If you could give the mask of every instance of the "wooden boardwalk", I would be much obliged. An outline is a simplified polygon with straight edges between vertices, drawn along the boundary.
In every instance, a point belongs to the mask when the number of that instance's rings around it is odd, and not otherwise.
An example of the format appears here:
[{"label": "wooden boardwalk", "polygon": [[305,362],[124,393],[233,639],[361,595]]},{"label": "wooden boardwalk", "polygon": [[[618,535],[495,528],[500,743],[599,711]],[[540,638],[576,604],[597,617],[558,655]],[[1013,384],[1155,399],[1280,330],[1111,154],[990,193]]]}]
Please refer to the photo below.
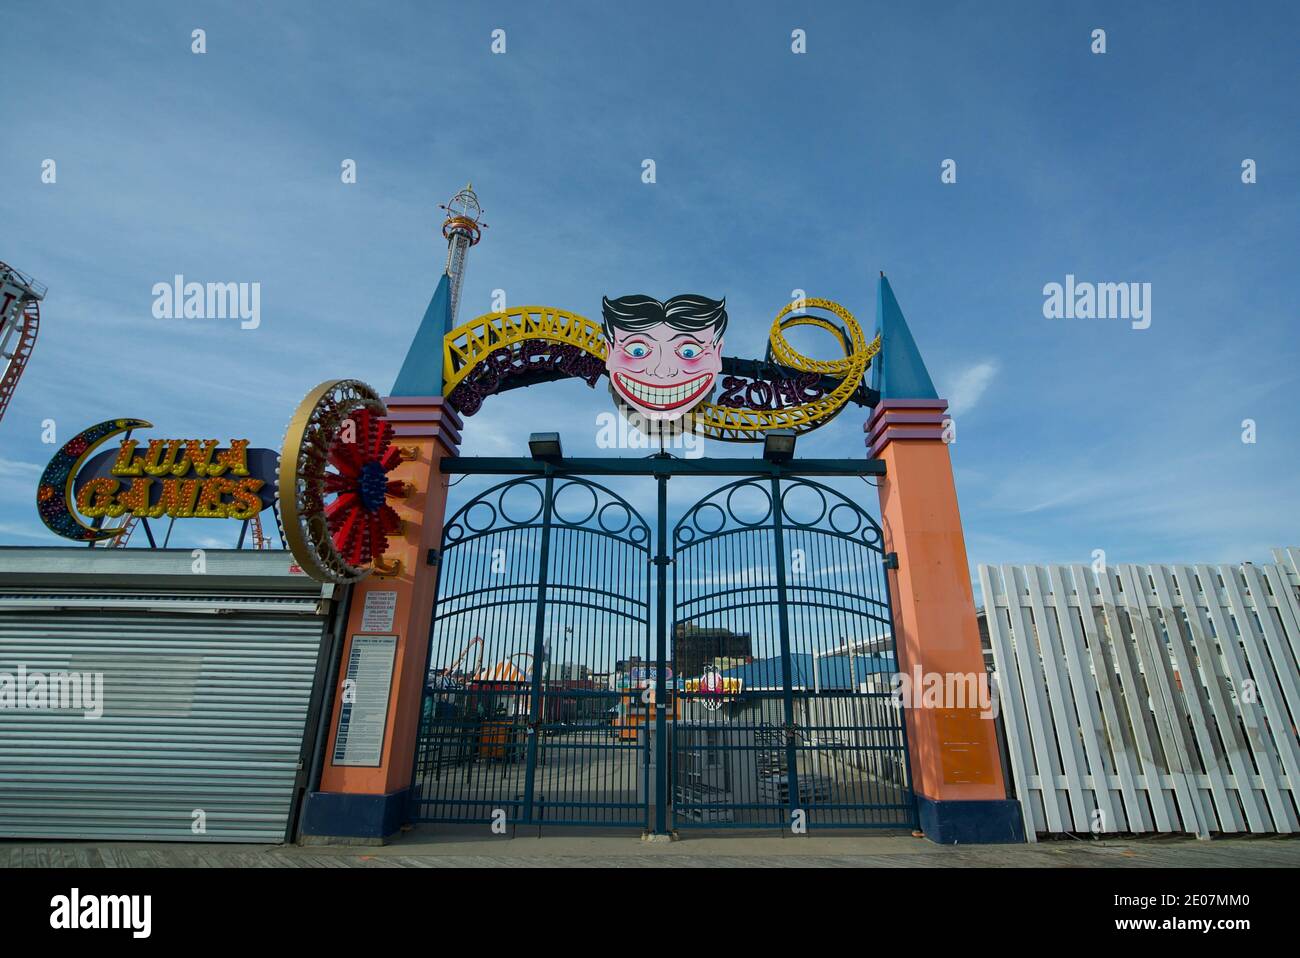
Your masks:
[{"label": "wooden boardwalk", "polygon": [[484,837],[480,834],[434,834],[416,830],[391,845],[310,847],[191,844],[0,841],[0,868],[437,868],[460,867],[969,867],[1124,868],[1163,867],[1216,868],[1253,867],[1300,867],[1300,838],[1229,838],[1203,841],[1187,838],[1163,838],[1047,841],[1032,845],[941,846],[903,835],[694,837],[668,844],[644,844],[634,835]]}]

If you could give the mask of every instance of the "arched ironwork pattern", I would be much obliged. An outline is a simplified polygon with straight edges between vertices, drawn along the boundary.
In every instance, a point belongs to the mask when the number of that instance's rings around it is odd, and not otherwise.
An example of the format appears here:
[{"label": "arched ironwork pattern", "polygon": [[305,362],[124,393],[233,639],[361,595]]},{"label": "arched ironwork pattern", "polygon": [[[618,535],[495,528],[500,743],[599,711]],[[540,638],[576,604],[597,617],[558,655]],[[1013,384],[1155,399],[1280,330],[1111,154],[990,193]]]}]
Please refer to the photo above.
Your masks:
[{"label": "arched ironwork pattern", "polygon": [[881,528],[874,518],[842,492],[804,478],[745,478],[721,487],[691,506],[674,527],[672,666],[676,690],[672,802],[675,827],[787,827],[800,820],[809,827],[908,827],[914,821],[903,717],[891,700],[896,664]]},{"label": "arched ironwork pattern", "polygon": [[445,524],[439,568],[438,601],[432,628],[430,668],[413,784],[414,816],[421,821],[644,825],[646,763],[639,730],[622,721],[630,691],[618,687],[616,677],[629,675],[629,663],[649,659],[649,525],[627,501],[600,484],[580,478],[533,477],[508,480],[480,493],[455,512]]}]

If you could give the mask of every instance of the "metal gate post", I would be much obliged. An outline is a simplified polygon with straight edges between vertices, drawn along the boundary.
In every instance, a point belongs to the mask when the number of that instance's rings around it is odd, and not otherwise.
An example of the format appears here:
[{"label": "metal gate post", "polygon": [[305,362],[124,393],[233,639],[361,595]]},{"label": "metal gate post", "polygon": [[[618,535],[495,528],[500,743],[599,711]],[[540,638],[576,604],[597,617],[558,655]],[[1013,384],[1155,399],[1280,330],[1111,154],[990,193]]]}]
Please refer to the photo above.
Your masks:
[{"label": "metal gate post", "polygon": [[[911,825],[914,830],[919,829],[919,812],[916,789],[913,779],[907,729],[908,724],[907,705],[900,699],[898,707],[902,748],[901,764],[903,784],[905,785],[910,805]],[[888,624],[890,639],[890,648],[896,668],[901,669],[899,664],[897,636],[894,613],[896,592],[890,574],[898,571],[898,557],[896,553],[889,552],[882,557],[881,573],[884,580],[885,594],[888,610]]]},{"label": "metal gate post", "polygon": [[548,467],[544,487],[543,516],[541,540],[533,657],[533,671],[527,732],[526,767],[523,824],[533,823],[533,801],[538,744],[541,726],[543,657],[545,653],[544,640],[546,597],[549,573],[549,561],[554,492],[554,478],[552,472]]},{"label": "metal gate post", "polygon": [[787,826],[791,823],[800,803],[799,779],[796,766],[797,752],[795,745],[796,730],[794,716],[793,689],[793,669],[790,644],[789,619],[787,603],[786,560],[784,540],[780,479],[778,475],[772,475],[771,484],[775,561],[777,578],[777,594],[780,649],[783,677],[783,703],[785,723],[789,819]]},{"label": "metal gate post", "polygon": [[657,599],[655,704],[656,774],[655,788],[656,804],[653,831],[655,835],[667,834],[666,807],[667,797],[668,753],[666,736],[667,732],[667,692],[666,669],[667,647],[666,595],[667,589],[667,568],[670,561],[667,552],[667,474],[659,474],[657,478],[657,513],[658,531],[657,548],[654,562],[657,568]]},{"label": "metal gate post", "polygon": [[420,674],[424,677],[425,685],[422,693],[417,730],[417,738],[414,750],[407,818],[408,822],[418,817],[424,784],[419,775],[422,757],[428,741],[425,719],[425,702],[432,694],[428,685],[429,668],[432,660],[434,632],[438,619],[438,604],[442,581],[442,560],[446,545],[445,535],[440,538],[438,549],[430,549],[425,558],[426,564],[433,568],[433,600],[428,632],[425,638],[426,650],[423,670]]}]

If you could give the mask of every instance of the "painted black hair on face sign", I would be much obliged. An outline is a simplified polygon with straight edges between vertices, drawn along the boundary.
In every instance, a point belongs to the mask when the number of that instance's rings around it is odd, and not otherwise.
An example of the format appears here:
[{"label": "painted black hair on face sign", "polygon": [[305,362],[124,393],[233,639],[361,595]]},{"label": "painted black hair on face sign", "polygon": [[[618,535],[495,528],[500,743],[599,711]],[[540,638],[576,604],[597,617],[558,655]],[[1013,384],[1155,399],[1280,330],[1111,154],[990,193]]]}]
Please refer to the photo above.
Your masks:
[{"label": "painted black hair on face sign", "polygon": [[728,320],[724,299],[716,300],[694,294],[683,294],[662,302],[642,294],[634,294],[612,299],[602,297],[603,330],[608,341],[613,342],[615,329],[624,332],[639,332],[664,322],[673,329],[686,332],[712,331],[712,341],[716,342],[723,336]]}]

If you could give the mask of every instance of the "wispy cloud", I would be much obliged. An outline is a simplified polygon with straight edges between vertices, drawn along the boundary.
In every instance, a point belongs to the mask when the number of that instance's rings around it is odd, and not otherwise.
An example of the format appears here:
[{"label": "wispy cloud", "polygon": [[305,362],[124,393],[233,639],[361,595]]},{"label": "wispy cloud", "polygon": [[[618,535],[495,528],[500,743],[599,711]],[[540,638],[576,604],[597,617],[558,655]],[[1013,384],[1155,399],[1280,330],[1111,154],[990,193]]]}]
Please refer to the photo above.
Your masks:
[{"label": "wispy cloud", "polygon": [[54,545],[59,544],[39,522],[34,522],[30,525],[26,526],[15,523],[0,522],[0,534],[7,536],[13,536],[25,539],[36,540],[45,545]]},{"label": "wispy cloud", "polygon": [[999,372],[999,364],[996,358],[979,362],[962,370],[952,380],[947,389],[950,413],[955,416],[971,411],[978,403]]},{"label": "wispy cloud", "polygon": [[0,458],[0,479],[6,478],[35,479],[40,475],[44,467],[35,463]]}]

